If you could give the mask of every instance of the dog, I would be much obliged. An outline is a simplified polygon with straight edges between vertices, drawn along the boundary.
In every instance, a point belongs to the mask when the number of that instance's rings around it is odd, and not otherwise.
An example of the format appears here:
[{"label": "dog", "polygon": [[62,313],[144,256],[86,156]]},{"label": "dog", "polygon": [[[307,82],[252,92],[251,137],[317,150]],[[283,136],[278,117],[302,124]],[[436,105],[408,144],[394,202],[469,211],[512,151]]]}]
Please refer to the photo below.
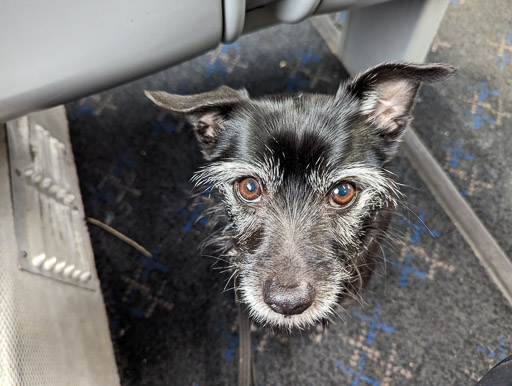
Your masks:
[{"label": "dog", "polygon": [[392,214],[397,205],[399,194],[397,185],[383,167],[396,153],[400,140],[411,119],[410,113],[420,84],[443,81],[453,75],[457,68],[447,64],[411,64],[399,62],[390,62],[376,66],[341,84],[336,95],[302,94],[272,96],[259,99],[251,99],[246,89],[236,90],[223,86],[213,91],[189,96],[174,95],[159,91],[146,91],[146,96],[157,105],[172,112],[185,115],[191,124],[207,164],[194,177],[196,183],[208,185],[219,194],[218,216],[226,219],[224,226],[210,242],[220,248],[220,258],[227,260],[241,301],[248,309],[250,317],[259,324],[287,329],[302,329],[332,318],[338,305],[361,293],[371,276],[378,258],[379,246],[386,234]]}]

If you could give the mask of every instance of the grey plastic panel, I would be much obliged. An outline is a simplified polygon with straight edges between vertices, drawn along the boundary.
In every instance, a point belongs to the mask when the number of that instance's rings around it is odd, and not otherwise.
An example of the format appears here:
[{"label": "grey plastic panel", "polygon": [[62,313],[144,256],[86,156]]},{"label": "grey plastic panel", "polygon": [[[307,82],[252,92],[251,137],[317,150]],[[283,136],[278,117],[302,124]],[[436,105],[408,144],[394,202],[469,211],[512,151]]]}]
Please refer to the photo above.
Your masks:
[{"label": "grey plastic panel", "polygon": [[0,123],[25,113],[56,105],[142,76],[199,54],[217,45],[222,39],[222,0],[91,0],[85,1],[51,0],[40,1],[26,0],[2,0],[0,7],[0,97]]}]

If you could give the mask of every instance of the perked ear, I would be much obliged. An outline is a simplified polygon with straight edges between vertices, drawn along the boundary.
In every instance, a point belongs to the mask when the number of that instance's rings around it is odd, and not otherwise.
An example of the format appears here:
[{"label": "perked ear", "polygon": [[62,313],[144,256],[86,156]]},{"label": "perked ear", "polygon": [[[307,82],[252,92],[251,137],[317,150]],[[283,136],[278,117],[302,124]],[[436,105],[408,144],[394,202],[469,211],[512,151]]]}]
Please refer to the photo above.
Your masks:
[{"label": "perked ear", "polygon": [[186,96],[182,95],[171,94],[161,91],[145,91],[145,95],[158,106],[167,110],[178,113],[185,114],[193,126],[195,134],[201,146],[203,153],[207,159],[213,154],[218,141],[219,135],[224,128],[224,124],[230,113],[236,105],[249,100],[249,95],[245,89],[239,90],[235,90],[226,86],[222,86],[210,92]]},{"label": "perked ear", "polygon": [[340,92],[349,91],[360,100],[360,110],[376,128],[378,134],[384,139],[386,147],[385,152],[386,160],[390,159],[396,152],[399,140],[410,122],[410,112],[413,106],[415,97],[421,82],[432,83],[442,81],[452,76],[457,71],[456,67],[446,64],[410,64],[398,62],[391,62],[376,66],[359,75],[340,88]]}]

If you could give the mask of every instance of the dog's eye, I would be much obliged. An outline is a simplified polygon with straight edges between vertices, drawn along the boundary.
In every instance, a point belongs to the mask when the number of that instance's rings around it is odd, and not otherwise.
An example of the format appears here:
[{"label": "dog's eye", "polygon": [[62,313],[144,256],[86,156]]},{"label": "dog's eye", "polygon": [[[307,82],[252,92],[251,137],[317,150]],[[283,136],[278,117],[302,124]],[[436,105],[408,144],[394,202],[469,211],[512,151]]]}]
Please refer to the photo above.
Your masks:
[{"label": "dog's eye", "polygon": [[256,179],[251,177],[246,177],[239,181],[235,184],[235,188],[239,197],[244,201],[249,202],[253,202],[258,201],[261,196],[262,192],[260,185]]},{"label": "dog's eye", "polygon": [[356,189],[354,185],[348,182],[342,182],[337,185],[331,192],[329,200],[332,206],[346,206],[351,203],[354,198],[356,193]]}]

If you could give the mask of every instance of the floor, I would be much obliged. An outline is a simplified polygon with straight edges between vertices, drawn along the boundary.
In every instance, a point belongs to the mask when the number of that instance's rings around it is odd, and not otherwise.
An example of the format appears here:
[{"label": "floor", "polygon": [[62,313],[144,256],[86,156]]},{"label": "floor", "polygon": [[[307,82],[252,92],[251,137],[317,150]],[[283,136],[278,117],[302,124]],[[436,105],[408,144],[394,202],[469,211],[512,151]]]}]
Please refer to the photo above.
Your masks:
[{"label": "floor", "polygon": [[[67,105],[74,149],[87,216],[104,222],[147,248],[154,255],[150,259],[98,227],[89,227],[106,304],[122,385],[231,385],[236,383],[238,336],[233,291],[224,291],[226,276],[211,268],[215,260],[200,255],[196,247],[211,229],[210,220],[200,214],[209,197],[194,193],[190,177],[203,162],[189,126],[152,106],[142,93],[146,89],[188,94],[209,90],[225,84],[235,88],[246,87],[252,96],[293,91],[333,93],[347,74],[310,21],[298,25],[275,27],[244,37],[232,45],[223,45],[205,55],[146,78]],[[290,335],[262,330],[253,333],[257,384],[275,385],[352,385],[469,384],[478,379],[494,364],[512,353],[512,309],[492,282],[473,253],[404,156],[400,155],[390,165],[408,198],[394,219],[392,240],[361,304],[352,303],[319,343],[305,333]],[[512,24],[509,1],[452,0],[428,58],[432,62],[449,62],[461,67],[456,77],[443,84],[422,87],[414,113],[415,129],[508,255],[512,256],[512,205],[512,132],[508,129],[512,122]],[[345,13],[332,16],[332,20],[342,28]]]}]

